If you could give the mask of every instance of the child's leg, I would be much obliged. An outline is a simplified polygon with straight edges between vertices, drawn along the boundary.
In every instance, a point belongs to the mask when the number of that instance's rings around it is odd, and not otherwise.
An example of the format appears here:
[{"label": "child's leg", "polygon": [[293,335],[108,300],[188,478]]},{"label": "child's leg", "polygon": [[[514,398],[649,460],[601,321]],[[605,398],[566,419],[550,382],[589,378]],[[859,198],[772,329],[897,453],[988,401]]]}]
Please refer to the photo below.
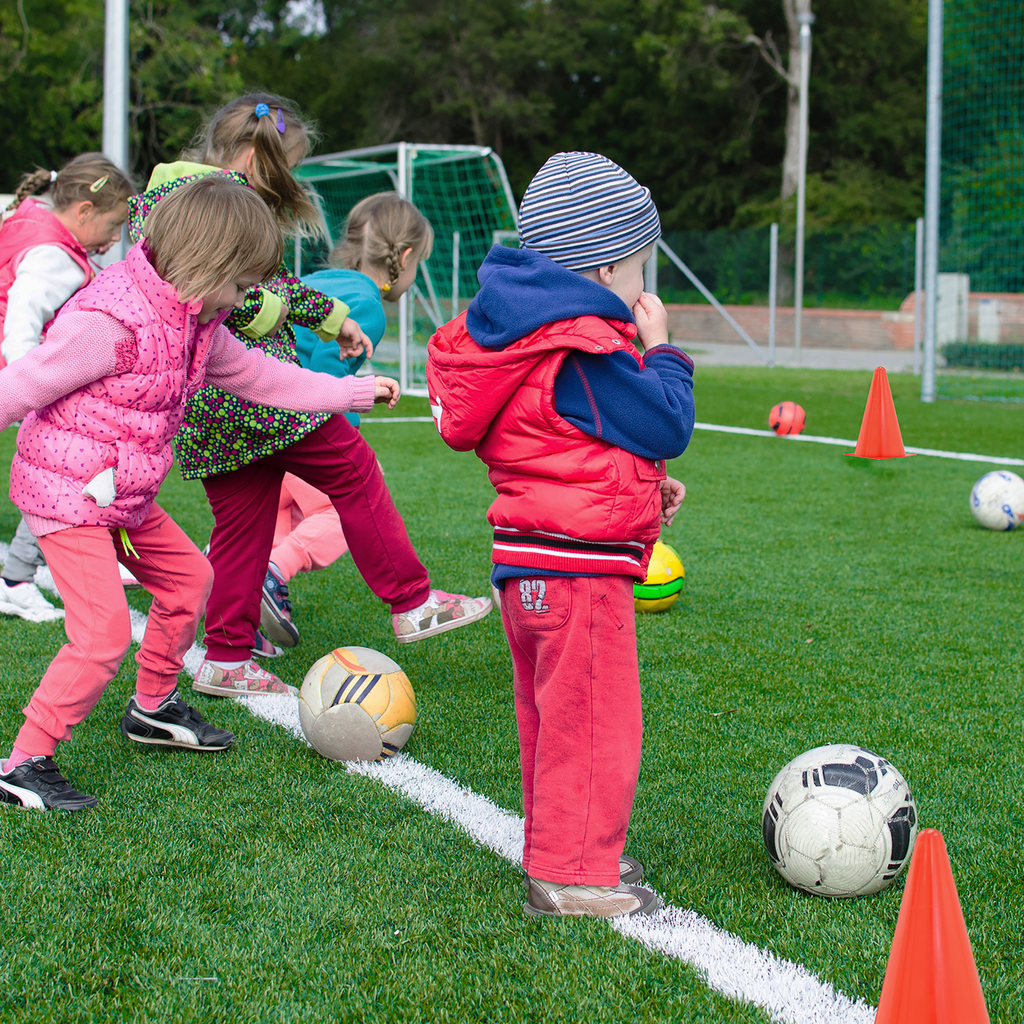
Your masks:
[{"label": "child's leg", "polygon": [[144,637],[137,655],[137,693],[154,699],[165,697],[176,688],[185,653],[195,640],[199,621],[205,610],[213,581],[213,571],[210,564],[176,522],[155,503],[145,521],[138,527],[128,531],[129,540],[138,557],[125,551],[119,538],[115,542],[117,556],[153,596]]},{"label": "child's leg", "polygon": [[45,560],[34,537],[23,518],[12,540],[7,558],[0,573],[0,613],[18,616],[26,620],[35,622],[52,621],[63,618],[64,612],[50,603],[33,581],[38,567],[45,564]]},{"label": "child's leg", "polygon": [[430,596],[430,580],[411,543],[405,525],[392,500],[373,450],[344,416],[337,415],[286,449],[266,457],[262,462],[293,473],[327,495],[336,509],[356,567],[371,590],[397,613],[417,608]]},{"label": "child's leg", "polygon": [[32,535],[23,517],[11,542],[7,558],[0,573],[0,577],[12,583],[32,582],[38,567],[45,564],[45,559],[40,549],[37,539]]},{"label": "child's leg", "polygon": [[618,857],[622,853],[639,770],[642,726],[631,579],[624,577],[568,578],[538,577],[507,580],[502,603],[502,616],[512,653],[527,825],[524,868],[529,876],[563,884],[618,885],[620,876]]},{"label": "child's leg", "polygon": [[68,640],[51,662],[24,712],[26,719],[17,736],[16,746],[27,754],[53,756],[58,743],[70,739],[72,728],[88,715],[119,668],[131,640],[130,619],[110,531],[102,527],[73,527],[40,538],[40,545],[65,604],[65,629]]},{"label": "child's leg", "polygon": [[283,480],[273,547],[270,558],[280,571],[281,575],[286,582],[298,573],[327,568],[349,549],[337,512],[328,496],[291,473],[287,473]]},{"label": "child's leg", "polygon": [[204,478],[203,483],[215,519],[208,558],[215,574],[206,610],[206,634],[207,658],[213,662],[243,663],[248,661],[260,615],[260,606],[272,544],[283,470],[269,464],[269,459],[262,459],[233,471]]}]

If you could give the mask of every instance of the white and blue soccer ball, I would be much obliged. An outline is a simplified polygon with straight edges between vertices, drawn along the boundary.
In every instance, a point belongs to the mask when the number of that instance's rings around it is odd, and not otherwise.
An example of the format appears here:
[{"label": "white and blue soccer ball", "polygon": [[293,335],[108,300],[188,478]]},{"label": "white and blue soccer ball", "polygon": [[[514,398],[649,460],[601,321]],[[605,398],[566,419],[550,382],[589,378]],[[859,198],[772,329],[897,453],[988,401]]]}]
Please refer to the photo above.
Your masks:
[{"label": "white and blue soccer ball", "polygon": [[971,510],[976,520],[983,526],[991,530],[1005,531],[1015,529],[1024,519],[1024,480],[1016,474],[1008,471],[994,471],[981,476],[972,489],[970,499]]},{"label": "white and blue soccer ball", "polygon": [[788,884],[808,893],[833,897],[852,897],[877,893],[891,884],[910,860],[918,825],[916,805],[905,778],[886,759],[856,745],[840,744],[813,748],[785,765],[772,782],[763,805],[763,839],[773,865]]}]

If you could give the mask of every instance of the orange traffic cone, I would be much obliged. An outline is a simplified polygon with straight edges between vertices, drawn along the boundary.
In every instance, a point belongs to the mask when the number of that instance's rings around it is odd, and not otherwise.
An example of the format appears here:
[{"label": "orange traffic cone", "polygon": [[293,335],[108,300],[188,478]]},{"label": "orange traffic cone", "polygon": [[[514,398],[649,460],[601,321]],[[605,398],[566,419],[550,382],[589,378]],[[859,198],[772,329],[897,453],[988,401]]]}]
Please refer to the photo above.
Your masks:
[{"label": "orange traffic cone", "polygon": [[989,1019],[944,841],[937,829],[925,829],[917,836],[874,1024],[989,1024]]},{"label": "orange traffic cone", "polygon": [[847,454],[865,458],[878,459],[908,457],[903,444],[890,387],[884,367],[877,367],[874,372],[855,452]]}]

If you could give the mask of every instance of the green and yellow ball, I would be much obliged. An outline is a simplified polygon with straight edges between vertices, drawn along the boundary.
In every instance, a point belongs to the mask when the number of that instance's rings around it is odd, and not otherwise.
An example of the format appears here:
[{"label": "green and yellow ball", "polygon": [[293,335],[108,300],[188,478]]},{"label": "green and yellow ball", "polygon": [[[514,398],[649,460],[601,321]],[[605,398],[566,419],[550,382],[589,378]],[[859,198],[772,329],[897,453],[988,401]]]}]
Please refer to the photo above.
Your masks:
[{"label": "green and yellow ball", "polygon": [[637,612],[662,612],[667,610],[675,603],[684,584],[685,571],[679,555],[672,547],[659,541],[655,543],[649,564],[647,577],[644,583],[634,583],[634,604]]}]

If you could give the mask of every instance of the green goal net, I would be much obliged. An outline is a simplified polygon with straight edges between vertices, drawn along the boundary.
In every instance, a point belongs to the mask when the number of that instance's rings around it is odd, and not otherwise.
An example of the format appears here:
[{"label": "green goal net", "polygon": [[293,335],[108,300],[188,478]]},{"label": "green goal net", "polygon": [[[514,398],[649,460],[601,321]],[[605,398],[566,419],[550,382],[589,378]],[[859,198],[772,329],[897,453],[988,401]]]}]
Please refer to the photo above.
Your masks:
[{"label": "green goal net", "polygon": [[373,359],[373,367],[399,377],[405,391],[425,393],[426,342],[437,327],[458,313],[478,289],[476,273],[491,246],[516,233],[516,208],[501,159],[487,147],[397,143],[308,159],[295,170],[296,177],[315,190],[330,234],[327,244],[296,243],[292,257],[297,272],[307,273],[323,266],[331,246],[340,240],[348,213],[359,200],[376,192],[395,190],[413,202],[430,221],[435,233],[433,252],[428,261],[421,263],[414,285],[398,304],[385,303],[389,328]]},{"label": "green goal net", "polygon": [[936,396],[1024,402],[1024,139],[1024,4],[1019,0],[945,0],[944,17],[939,278],[937,291],[936,346],[947,364],[936,372]]}]

